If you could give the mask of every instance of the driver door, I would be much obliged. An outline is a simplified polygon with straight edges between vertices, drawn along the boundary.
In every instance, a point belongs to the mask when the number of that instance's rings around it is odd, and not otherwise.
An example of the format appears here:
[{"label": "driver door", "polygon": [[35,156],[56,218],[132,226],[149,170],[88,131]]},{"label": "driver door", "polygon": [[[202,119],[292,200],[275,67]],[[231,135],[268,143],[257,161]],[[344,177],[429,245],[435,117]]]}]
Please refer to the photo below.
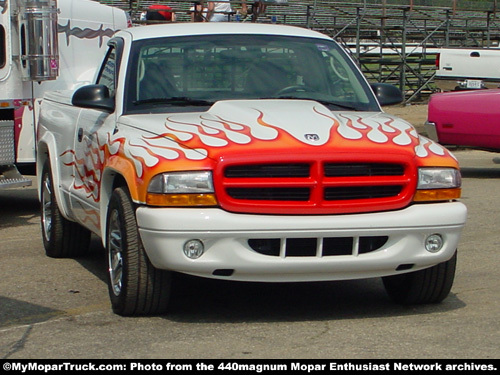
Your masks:
[{"label": "driver door", "polygon": [[[105,111],[83,108],[80,113],[76,127],[73,170],[74,176],[74,183],[71,190],[71,201],[72,209],[78,221],[95,233],[100,233],[100,214],[101,184],[105,159],[107,137],[114,130],[116,118],[115,113],[109,113]],[[110,42],[107,54],[100,70],[96,83],[104,85],[108,87],[111,97],[115,97],[119,49],[116,43]]]}]

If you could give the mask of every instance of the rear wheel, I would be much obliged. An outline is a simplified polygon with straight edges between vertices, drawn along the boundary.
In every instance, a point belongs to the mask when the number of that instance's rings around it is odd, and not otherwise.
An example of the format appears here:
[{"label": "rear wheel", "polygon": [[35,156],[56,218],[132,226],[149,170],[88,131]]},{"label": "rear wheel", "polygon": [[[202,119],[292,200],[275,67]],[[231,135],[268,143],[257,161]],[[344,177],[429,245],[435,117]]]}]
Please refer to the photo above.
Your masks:
[{"label": "rear wheel", "polygon": [[43,169],[42,175],[41,198],[41,225],[43,242],[47,256],[57,258],[66,258],[82,256],[88,252],[91,236],[91,232],[77,223],[69,220],[62,216],[55,195],[53,181],[50,166],[47,162]]},{"label": "rear wheel", "polygon": [[171,272],[156,269],[150,262],[144,249],[138,232],[134,206],[126,188],[120,187],[115,189],[110,200],[108,211],[106,244],[108,263],[108,287],[113,311],[122,316],[160,314],[166,312],[171,288]]},{"label": "rear wheel", "polygon": [[438,303],[448,296],[453,283],[455,274],[457,257],[457,251],[454,256],[449,260],[429,268],[414,272],[393,276],[384,277],[383,282],[388,295],[396,302],[404,305],[419,304]]}]

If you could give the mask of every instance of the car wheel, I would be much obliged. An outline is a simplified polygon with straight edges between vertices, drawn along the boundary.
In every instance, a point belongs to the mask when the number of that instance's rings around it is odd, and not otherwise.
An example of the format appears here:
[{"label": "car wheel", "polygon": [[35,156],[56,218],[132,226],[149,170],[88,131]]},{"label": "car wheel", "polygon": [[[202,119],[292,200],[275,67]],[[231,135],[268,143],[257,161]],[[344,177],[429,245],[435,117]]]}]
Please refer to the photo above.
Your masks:
[{"label": "car wheel", "polygon": [[50,165],[46,163],[43,169],[42,176],[41,194],[40,198],[41,202],[41,224],[43,243],[47,256],[55,258],[71,258],[81,256],[88,252],[91,236],[91,232],[77,223],[66,219],[61,213],[56,199]]},{"label": "car wheel", "polygon": [[417,304],[440,303],[449,293],[453,283],[455,274],[457,257],[457,251],[454,256],[449,260],[429,268],[400,275],[384,277],[383,282],[388,294],[395,302],[406,305]]},{"label": "car wheel", "polygon": [[171,272],[157,269],[151,264],[143,247],[138,230],[137,225],[134,206],[127,189],[123,187],[115,188],[108,206],[106,245],[108,264],[108,287],[113,311],[122,316],[162,314],[167,310],[171,286]]}]

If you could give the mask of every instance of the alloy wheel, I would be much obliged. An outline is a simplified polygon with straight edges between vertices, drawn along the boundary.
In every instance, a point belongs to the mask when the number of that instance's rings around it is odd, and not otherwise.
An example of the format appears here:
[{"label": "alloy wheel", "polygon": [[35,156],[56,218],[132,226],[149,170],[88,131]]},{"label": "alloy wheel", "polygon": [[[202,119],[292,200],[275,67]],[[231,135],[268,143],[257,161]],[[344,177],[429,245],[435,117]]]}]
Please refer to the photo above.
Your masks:
[{"label": "alloy wheel", "polygon": [[119,296],[122,290],[123,269],[122,240],[121,224],[118,210],[113,210],[111,214],[109,223],[108,252],[109,275],[113,292],[117,296]]}]

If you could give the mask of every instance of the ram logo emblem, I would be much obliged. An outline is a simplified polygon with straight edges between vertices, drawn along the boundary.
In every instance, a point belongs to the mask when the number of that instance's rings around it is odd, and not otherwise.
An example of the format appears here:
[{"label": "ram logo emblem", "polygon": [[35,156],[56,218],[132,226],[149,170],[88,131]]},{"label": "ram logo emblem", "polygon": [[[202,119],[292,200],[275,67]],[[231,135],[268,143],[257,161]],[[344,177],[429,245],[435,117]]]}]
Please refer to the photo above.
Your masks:
[{"label": "ram logo emblem", "polygon": [[305,136],[306,140],[314,142],[317,141],[319,141],[320,138],[318,134],[305,134]]}]

